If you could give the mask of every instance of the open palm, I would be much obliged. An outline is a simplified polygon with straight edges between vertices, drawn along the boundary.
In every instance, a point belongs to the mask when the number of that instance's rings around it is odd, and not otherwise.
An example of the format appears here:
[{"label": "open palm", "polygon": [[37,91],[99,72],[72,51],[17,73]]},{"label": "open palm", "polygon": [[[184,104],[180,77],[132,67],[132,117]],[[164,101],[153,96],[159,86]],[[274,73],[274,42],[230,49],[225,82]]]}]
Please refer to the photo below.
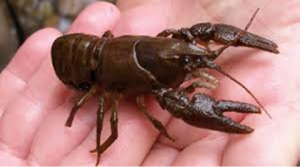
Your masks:
[{"label": "open palm", "polygon": [[[150,111],[161,121],[165,124],[168,131],[176,141],[172,142],[165,138],[160,136],[143,114],[139,111],[133,102],[123,99],[119,105],[119,134],[118,139],[102,156],[100,165],[146,165],[150,166],[159,165],[192,166],[211,165],[296,165],[299,158],[300,111],[300,95],[297,91],[300,85],[300,78],[296,72],[300,61],[297,55],[299,43],[297,32],[300,31],[299,20],[300,2],[291,0],[284,2],[263,0],[258,3],[251,0],[223,2],[208,0],[190,0],[188,4],[183,0],[148,1],[120,0],[118,3],[121,13],[112,5],[105,3],[95,3],[83,11],[73,24],[68,33],[77,32],[100,35],[105,31],[111,29],[116,35],[129,34],[145,34],[154,35],[166,28],[175,28],[186,27],[199,22],[222,22],[240,27],[244,27],[255,10],[260,7],[261,11],[250,28],[251,31],[273,40],[279,45],[280,55],[275,55],[257,50],[241,48],[229,48],[217,61],[224,69],[243,83],[260,99],[271,114],[273,119],[268,118],[265,114],[244,116],[234,114],[230,116],[243,123],[256,129],[251,135],[233,135],[192,127],[179,120],[173,118],[166,112],[161,109],[151,96],[147,97],[147,105]],[[97,103],[97,98],[87,103],[78,113],[71,128],[63,127],[78,94],[65,87],[57,78],[54,73],[50,56],[50,49],[53,42],[61,33],[53,29],[48,28],[37,32],[20,48],[13,59],[0,76],[0,165],[94,165],[96,160],[95,156],[88,152],[95,147],[95,128]],[[254,102],[247,94],[236,85],[222,76],[217,75],[221,82],[221,86],[212,93],[214,97],[249,102]],[[103,140],[110,135],[109,116],[110,114],[106,114],[103,131]]]}]

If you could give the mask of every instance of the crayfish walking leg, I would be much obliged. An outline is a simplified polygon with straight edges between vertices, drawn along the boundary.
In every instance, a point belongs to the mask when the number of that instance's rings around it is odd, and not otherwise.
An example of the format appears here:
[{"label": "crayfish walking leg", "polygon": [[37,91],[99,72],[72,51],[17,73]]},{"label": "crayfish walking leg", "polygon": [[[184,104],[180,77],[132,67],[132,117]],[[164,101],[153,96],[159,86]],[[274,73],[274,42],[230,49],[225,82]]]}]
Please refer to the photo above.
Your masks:
[{"label": "crayfish walking leg", "polygon": [[137,97],[137,105],[140,111],[142,111],[151,122],[154,127],[164,136],[171,140],[172,141],[174,141],[174,139],[170,136],[165,128],[162,123],[152,116],[148,111],[145,104],[144,100],[144,96],[141,96]]},{"label": "crayfish walking leg", "polygon": [[117,139],[118,135],[118,117],[117,113],[118,101],[118,94],[113,92],[111,95],[112,107],[112,112],[110,120],[111,126],[111,134],[108,138],[104,143],[100,145],[100,140],[102,128],[103,121],[104,117],[104,113],[106,110],[107,101],[104,96],[102,97],[100,97],[100,102],[99,109],[97,115],[97,128],[96,141],[97,139],[96,145],[96,149],[91,150],[90,152],[93,153],[97,153],[97,159],[96,166],[98,166],[100,159],[101,154],[109,147],[111,146],[113,142]]}]

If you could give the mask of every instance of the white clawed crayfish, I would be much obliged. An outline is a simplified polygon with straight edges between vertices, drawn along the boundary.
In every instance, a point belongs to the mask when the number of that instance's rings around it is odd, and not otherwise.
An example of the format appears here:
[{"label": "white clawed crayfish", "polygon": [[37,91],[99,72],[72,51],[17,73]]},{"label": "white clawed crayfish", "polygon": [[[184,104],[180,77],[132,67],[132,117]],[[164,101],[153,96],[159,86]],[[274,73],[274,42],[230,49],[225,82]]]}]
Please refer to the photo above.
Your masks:
[{"label": "white clawed crayfish", "polygon": [[[246,113],[260,113],[263,107],[248,89],[222,69],[214,60],[219,57],[224,50],[231,46],[242,46],[254,48],[274,53],[279,53],[275,43],[263,37],[250,33],[248,29],[256,14],[257,10],[244,30],[230,25],[205,23],[197,24],[189,28],[175,29],[168,29],[161,32],[156,37],[127,35],[115,38],[109,30],[100,38],[96,36],[83,34],[73,34],[65,35],[56,39],[52,47],[52,60],[55,71],[59,79],[68,86],[79,90],[86,91],[85,95],[75,104],[65,125],[70,127],[76,112],[92,95],[102,90],[99,99],[99,108],[97,112],[97,133],[96,148],[90,152],[97,152],[98,156],[96,164],[99,165],[100,155],[118,138],[118,117],[117,108],[120,94],[136,94],[137,105],[160,133],[168,138],[173,140],[163,125],[148,112],[143,98],[143,94],[153,94],[162,108],[167,110],[174,116],[193,126],[230,133],[243,134],[251,133],[253,129],[224,116],[222,112],[231,111]],[[217,100],[212,97],[202,93],[197,93],[189,100],[188,94],[194,92],[196,88],[203,88],[212,89],[218,87],[218,80],[213,76],[202,70],[211,69],[218,71],[243,87],[256,101],[261,108],[251,104],[226,100]],[[107,140],[100,144],[100,139],[104,114],[110,106],[112,110],[111,121],[112,133]],[[181,83],[193,79],[197,79],[188,86],[182,88]],[[223,46],[215,51],[210,48],[212,42]]]}]

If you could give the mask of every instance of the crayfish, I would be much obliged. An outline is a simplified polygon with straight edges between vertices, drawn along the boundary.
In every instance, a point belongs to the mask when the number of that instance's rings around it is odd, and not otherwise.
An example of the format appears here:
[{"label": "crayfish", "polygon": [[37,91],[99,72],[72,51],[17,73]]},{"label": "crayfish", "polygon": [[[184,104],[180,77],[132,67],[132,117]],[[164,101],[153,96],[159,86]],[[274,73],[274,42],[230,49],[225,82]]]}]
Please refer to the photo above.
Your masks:
[{"label": "crayfish", "polygon": [[[223,112],[232,111],[243,113],[261,113],[262,105],[247,88],[223,70],[214,60],[220,56],[224,50],[231,46],[242,46],[254,48],[274,53],[279,53],[277,45],[270,40],[247,31],[253,20],[258,10],[257,10],[244,30],[230,25],[223,24],[201,23],[188,28],[164,30],[155,37],[127,35],[115,38],[109,30],[101,37],[77,33],[62,36],[55,40],[51,52],[54,69],[59,78],[64,84],[87,93],[75,104],[65,125],[70,127],[77,111],[87,100],[101,90],[105,90],[99,95],[99,107],[97,111],[97,125],[96,148],[90,152],[98,154],[96,165],[100,163],[100,155],[118,138],[118,103],[121,94],[137,94],[136,102],[138,107],[160,133],[171,140],[173,139],[161,123],[148,112],[145,104],[143,94],[153,94],[161,107],[171,113],[174,117],[179,118],[187,123],[196,127],[220,131],[229,133],[246,134],[253,132],[252,128],[241,124],[223,115]],[[240,85],[253,97],[260,107],[247,103],[225,100],[219,100],[202,93],[195,93],[191,99],[187,95],[193,92],[198,88],[214,89],[218,86],[218,80],[203,69],[210,69],[218,71]],[[112,132],[109,138],[101,144],[100,139],[104,114],[110,107],[113,111],[110,119]],[[210,47],[211,42],[222,45],[219,49],[213,51]],[[193,79],[197,79],[186,87],[181,87],[182,83]]]}]

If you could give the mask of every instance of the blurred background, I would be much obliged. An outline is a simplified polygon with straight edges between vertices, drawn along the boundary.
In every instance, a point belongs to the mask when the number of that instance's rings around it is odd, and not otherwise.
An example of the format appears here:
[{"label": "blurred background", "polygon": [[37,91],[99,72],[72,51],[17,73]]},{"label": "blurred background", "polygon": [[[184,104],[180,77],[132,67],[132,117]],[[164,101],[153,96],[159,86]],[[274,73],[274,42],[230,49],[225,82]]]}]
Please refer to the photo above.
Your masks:
[{"label": "blurred background", "polygon": [[19,47],[31,34],[40,29],[46,27],[57,27],[60,31],[65,32],[68,28],[70,24],[77,15],[87,6],[91,3],[98,1],[105,1],[115,3],[117,0],[0,0],[0,73],[6,65]]}]

